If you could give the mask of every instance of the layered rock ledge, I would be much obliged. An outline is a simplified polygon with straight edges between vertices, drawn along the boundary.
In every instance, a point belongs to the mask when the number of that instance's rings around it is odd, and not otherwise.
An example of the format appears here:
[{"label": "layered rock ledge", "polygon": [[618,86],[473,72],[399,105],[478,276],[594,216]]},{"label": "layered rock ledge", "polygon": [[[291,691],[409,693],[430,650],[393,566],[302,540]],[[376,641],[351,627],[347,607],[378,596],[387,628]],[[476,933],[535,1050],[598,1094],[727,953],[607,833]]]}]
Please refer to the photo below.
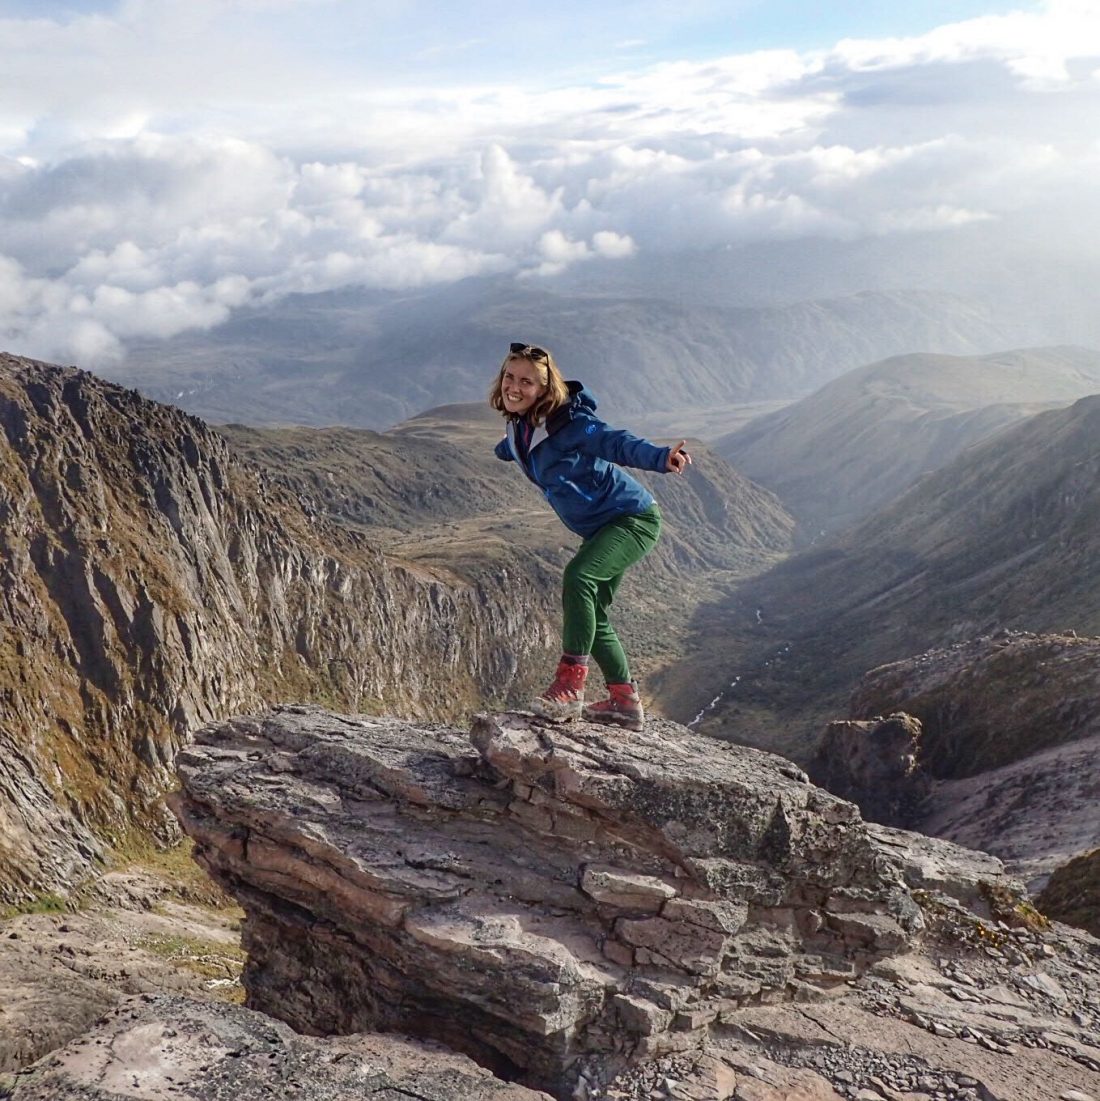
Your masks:
[{"label": "layered rock ledge", "polygon": [[292,707],[204,728],[177,761],[183,786],[173,805],[203,864],[244,905],[247,1003],[310,1034],[382,1030],[441,1041],[501,1075],[563,1096],[580,1082],[605,1081],[632,1061],[696,1049],[745,1007],[828,998],[883,958],[907,951],[925,926],[911,883],[977,905],[979,879],[998,879],[999,862],[935,843],[924,857],[889,831],[867,828],[855,807],[811,785],[801,771],[783,758],[697,736],[660,720],[628,739],[594,726],[548,727],[516,713],[477,717],[471,732]]}]

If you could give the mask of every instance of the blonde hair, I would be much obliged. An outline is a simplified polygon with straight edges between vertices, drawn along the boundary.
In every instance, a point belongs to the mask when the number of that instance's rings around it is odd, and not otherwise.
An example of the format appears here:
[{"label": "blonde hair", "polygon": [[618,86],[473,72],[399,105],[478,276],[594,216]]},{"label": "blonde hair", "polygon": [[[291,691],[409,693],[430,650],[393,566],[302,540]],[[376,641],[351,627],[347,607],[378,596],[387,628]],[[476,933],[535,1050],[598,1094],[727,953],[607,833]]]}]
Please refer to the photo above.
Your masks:
[{"label": "blonde hair", "polygon": [[489,395],[489,405],[507,417],[513,416],[507,410],[503,401],[502,388],[503,375],[509,363],[516,360],[523,360],[530,363],[537,371],[540,382],[547,388],[545,393],[539,397],[526,414],[531,423],[537,426],[542,424],[554,412],[569,401],[568,388],[550,352],[537,346],[525,345],[523,351],[510,351],[503,360]]}]

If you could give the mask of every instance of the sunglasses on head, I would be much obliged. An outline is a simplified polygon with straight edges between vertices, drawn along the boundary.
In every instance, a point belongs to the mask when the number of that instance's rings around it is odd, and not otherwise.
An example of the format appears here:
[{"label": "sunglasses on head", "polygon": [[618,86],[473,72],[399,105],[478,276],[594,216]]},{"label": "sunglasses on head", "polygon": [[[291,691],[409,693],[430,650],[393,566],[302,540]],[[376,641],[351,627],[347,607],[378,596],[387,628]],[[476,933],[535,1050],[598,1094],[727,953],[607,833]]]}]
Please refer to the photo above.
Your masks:
[{"label": "sunglasses on head", "polygon": [[549,353],[540,347],[522,343],[523,342],[512,342],[510,345],[510,354],[524,357],[525,358],[549,361]]}]

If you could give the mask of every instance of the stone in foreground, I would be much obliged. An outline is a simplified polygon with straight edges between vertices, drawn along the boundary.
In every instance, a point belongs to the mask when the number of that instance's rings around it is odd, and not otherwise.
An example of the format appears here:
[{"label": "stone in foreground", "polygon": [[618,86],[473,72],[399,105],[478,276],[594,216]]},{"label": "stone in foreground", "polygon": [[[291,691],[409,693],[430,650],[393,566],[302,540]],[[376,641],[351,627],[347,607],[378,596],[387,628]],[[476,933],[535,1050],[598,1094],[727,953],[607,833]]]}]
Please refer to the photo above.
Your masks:
[{"label": "stone in foreground", "polygon": [[[900,851],[868,830],[854,806],[812,786],[800,770],[780,757],[707,739],[660,720],[629,739],[587,724],[550,728],[516,713],[477,717],[471,733],[295,707],[205,728],[177,762],[183,785],[174,805],[203,865],[244,905],[248,1004],[316,1034],[398,1031],[443,1042],[507,1079],[520,1079],[563,1096],[641,1059],[698,1048],[745,1007],[829,998],[884,957],[907,951],[924,927]],[[997,879],[999,866],[989,860],[981,873]],[[961,875],[968,900],[979,894]]]}]

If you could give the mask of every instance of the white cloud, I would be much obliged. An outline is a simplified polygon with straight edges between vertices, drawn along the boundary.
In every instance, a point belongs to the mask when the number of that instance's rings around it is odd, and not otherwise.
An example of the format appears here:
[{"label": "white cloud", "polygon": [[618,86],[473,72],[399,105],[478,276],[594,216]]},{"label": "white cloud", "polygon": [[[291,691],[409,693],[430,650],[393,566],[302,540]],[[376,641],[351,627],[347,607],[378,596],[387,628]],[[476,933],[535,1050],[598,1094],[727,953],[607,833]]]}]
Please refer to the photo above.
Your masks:
[{"label": "white cloud", "polygon": [[[849,67],[856,69],[884,69],[921,64],[991,58],[1002,60],[1013,70],[1021,63],[1026,66],[1100,54],[1100,6],[1093,0],[1048,0],[1037,10],[986,16],[941,26],[926,34],[904,39],[868,40],[847,40],[838,44],[833,53]],[[1058,69],[1066,81],[1071,78],[1060,63]]]},{"label": "white cloud", "polygon": [[595,233],[592,240],[593,249],[598,255],[611,259],[621,259],[633,255],[636,251],[636,245],[633,239],[628,235],[621,235],[612,231],[603,230]]},{"label": "white cloud", "polygon": [[[294,53],[284,21],[349,12],[342,0],[130,0],[110,14],[59,20],[0,20],[9,62],[0,74],[0,334],[14,350],[93,364],[122,356],[124,340],[214,326],[241,305],[354,284],[400,288],[495,272],[548,276],[580,263],[771,237],[885,235],[956,226],[1056,206],[1077,247],[1100,250],[1091,204],[1100,152],[1090,121],[1100,115],[1100,4],[1083,0],[1053,0],[1041,9],[959,22],[910,39],[847,40],[826,51],[766,50],[699,63],[682,61],[547,87],[497,81],[384,85]],[[243,54],[238,43],[245,27],[255,32]],[[379,20],[401,7],[379,3]]]}]

